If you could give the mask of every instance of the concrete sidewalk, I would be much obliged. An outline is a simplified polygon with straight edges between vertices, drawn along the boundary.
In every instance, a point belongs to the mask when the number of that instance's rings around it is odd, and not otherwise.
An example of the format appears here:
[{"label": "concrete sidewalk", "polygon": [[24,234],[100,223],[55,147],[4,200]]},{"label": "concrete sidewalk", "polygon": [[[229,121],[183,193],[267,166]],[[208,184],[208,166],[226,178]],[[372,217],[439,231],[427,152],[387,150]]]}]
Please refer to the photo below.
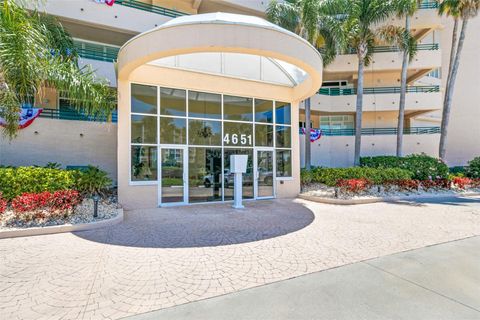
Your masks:
[{"label": "concrete sidewalk", "polygon": [[348,265],[226,295],[128,318],[133,320],[160,319],[209,319],[368,319],[420,319],[424,320],[455,319],[480,319],[480,236],[469,238],[382,257]]}]

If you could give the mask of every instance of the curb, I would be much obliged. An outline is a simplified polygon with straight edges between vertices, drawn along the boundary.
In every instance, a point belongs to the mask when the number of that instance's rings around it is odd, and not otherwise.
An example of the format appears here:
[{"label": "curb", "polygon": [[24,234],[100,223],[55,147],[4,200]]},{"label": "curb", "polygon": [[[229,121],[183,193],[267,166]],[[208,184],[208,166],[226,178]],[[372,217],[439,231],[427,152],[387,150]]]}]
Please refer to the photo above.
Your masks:
[{"label": "curb", "polygon": [[467,197],[480,196],[480,193],[471,193],[467,194],[435,195],[420,195],[408,196],[386,197],[376,197],[361,199],[343,199],[325,198],[321,197],[304,195],[300,194],[298,198],[314,202],[327,204],[344,205],[371,204],[370,203],[384,202],[399,201],[404,200],[423,199],[434,198],[457,197]]},{"label": "curb", "polygon": [[41,227],[37,227],[21,229],[10,230],[4,231],[0,231],[0,239],[33,236],[52,234],[80,231],[92,230],[105,227],[114,225],[119,223],[124,220],[124,212],[122,207],[117,210],[117,215],[113,218],[96,222],[88,223],[77,224],[73,225],[71,224],[51,226]]}]

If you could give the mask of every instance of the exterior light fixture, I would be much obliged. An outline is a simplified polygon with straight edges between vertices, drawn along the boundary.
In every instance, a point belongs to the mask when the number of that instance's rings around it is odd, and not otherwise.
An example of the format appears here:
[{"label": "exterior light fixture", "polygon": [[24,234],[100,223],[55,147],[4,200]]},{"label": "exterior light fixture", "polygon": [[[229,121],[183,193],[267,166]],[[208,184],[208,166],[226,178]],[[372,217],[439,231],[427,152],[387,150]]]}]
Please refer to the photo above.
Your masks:
[{"label": "exterior light fixture", "polygon": [[92,199],[94,203],[94,208],[93,217],[96,218],[98,217],[98,203],[100,199],[100,196],[97,194],[95,194],[92,198]]}]

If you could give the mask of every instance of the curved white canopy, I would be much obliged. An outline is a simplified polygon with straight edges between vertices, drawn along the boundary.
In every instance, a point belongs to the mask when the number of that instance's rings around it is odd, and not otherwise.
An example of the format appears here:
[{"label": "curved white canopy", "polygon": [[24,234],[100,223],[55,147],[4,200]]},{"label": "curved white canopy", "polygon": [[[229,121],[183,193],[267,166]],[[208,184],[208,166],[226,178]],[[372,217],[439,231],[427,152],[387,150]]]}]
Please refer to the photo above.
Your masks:
[{"label": "curved white canopy", "polygon": [[225,13],[210,13],[175,18],[156,28],[141,34],[130,40],[120,49],[118,63],[119,78],[124,79],[139,66],[144,65],[157,66],[261,82],[295,89],[292,99],[303,99],[314,94],[321,85],[322,71],[322,59],[317,50],[306,41],[297,35],[265,20],[257,17]]}]

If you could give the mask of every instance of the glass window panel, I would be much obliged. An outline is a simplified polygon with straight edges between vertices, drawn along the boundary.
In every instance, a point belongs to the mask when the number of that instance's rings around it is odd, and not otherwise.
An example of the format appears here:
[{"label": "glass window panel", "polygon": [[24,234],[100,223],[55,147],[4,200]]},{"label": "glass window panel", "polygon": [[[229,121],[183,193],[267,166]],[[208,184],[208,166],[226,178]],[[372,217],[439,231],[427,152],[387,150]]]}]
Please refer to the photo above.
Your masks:
[{"label": "glass window panel", "polygon": [[278,102],[278,101],[275,103],[276,107],[276,115],[275,113],[276,119],[276,123],[279,124],[291,124],[291,107],[289,103],[283,102]]},{"label": "glass window panel", "polygon": [[161,88],[160,91],[160,115],[182,116],[186,116],[186,91],[181,89]]},{"label": "glass window panel", "polygon": [[144,143],[157,144],[157,117],[155,116],[131,115],[131,143]]},{"label": "glass window panel", "polygon": [[230,155],[237,154],[248,155],[247,167],[246,174],[245,172],[242,177],[243,182],[243,186],[242,191],[244,199],[253,198],[253,183],[254,179],[253,172],[253,149],[233,149],[225,148],[224,151],[224,200],[233,200],[233,196],[234,174],[230,172]]},{"label": "glass window panel", "polygon": [[243,146],[241,147],[253,146],[253,125],[249,123],[228,122],[226,120],[224,123],[224,132],[223,141],[225,146]]},{"label": "glass window panel", "polygon": [[290,148],[291,146],[291,127],[287,126],[281,126],[277,125],[276,128],[276,147],[281,148]]},{"label": "glass window panel", "polygon": [[157,181],[157,147],[151,146],[131,146],[131,181]]},{"label": "glass window panel", "polygon": [[221,146],[221,121],[199,120],[189,119],[189,144],[194,145],[202,145]]},{"label": "glass window panel", "polygon": [[192,147],[189,150],[189,203],[199,202],[220,201],[222,200],[222,155],[221,148],[214,148]]},{"label": "glass window panel", "polygon": [[255,99],[255,121],[258,122],[273,123],[273,101],[269,100]]},{"label": "glass window panel", "polygon": [[253,99],[249,98],[224,95],[223,101],[224,105],[224,111],[223,109],[224,119],[227,120],[252,121],[253,121]]},{"label": "glass window panel", "polygon": [[184,168],[183,149],[171,149],[161,148],[161,203],[167,203],[184,202],[184,176],[183,178]]},{"label": "glass window panel", "polygon": [[276,176],[279,177],[291,177],[292,175],[291,154],[291,150],[276,150],[276,163],[277,161]]},{"label": "glass window panel", "polygon": [[160,144],[186,144],[186,119],[180,118],[160,117]]},{"label": "glass window panel", "polygon": [[265,125],[255,124],[255,144],[256,146],[260,146],[273,147],[274,133],[274,129],[273,125]]},{"label": "glass window panel", "polygon": [[221,95],[217,94],[206,93],[193,91],[189,91],[189,98],[188,113],[189,117],[208,118],[217,119],[221,119]]},{"label": "glass window panel", "polygon": [[138,113],[157,114],[157,86],[151,86],[135,84],[131,84],[131,112]]}]

